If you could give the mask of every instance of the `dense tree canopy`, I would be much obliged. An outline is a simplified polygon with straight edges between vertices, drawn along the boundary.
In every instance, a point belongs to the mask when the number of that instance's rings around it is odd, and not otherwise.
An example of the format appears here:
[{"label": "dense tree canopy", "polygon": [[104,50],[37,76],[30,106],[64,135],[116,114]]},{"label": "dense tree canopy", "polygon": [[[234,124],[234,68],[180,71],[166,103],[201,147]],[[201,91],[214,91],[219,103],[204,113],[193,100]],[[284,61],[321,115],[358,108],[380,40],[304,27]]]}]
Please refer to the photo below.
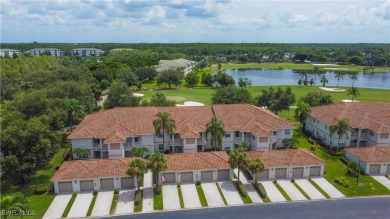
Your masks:
[{"label": "dense tree canopy", "polygon": [[294,104],[295,100],[295,96],[292,92],[290,87],[287,87],[285,91],[281,90],[283,89],[279,87],[275,90],[273,87],[271,87],[267,90],[263,89],[261,95],[257,97],[256,104],[257,106],[266,107],[270,110],[276,114],[283,110],[289,110],[289,107]]},{"label": "dense tree canopy", "polygon": [[169,69],[161,72],[157,77],[157,85],[161,85],[164,84],[168,85],[168,86],[170,89],[172,85],[179,86],[183,78],[183,74],[181,71],[177,71],[170,69]]},{"label": "dense tree canopy", "polygon": [[216,89],[218,90],[213,94],[212,95],[211,100],[213,104],[234,104],[245,103],[252,104],[253,100],[250,92],[244,88],[230,87],[223,87],[223,88]]},{"label": "dense tree canopy", "polygon": [[104,103],[104,108],[109,109],[117,107],[122,107],[139,106],[140,104],[141,98],[133,95],[129,88],[125,82],[119,80],[115,80],[112,84],[109,89],[109,92],[106,100]]}]

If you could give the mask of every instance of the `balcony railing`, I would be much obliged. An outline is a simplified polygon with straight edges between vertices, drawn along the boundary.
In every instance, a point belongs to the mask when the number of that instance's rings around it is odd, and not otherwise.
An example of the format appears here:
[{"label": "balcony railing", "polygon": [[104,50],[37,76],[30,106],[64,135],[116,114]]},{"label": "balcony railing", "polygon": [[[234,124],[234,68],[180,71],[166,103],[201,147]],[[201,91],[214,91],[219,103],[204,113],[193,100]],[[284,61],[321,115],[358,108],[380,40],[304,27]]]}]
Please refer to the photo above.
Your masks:
[{"label": "balcony railing", "polygon": [[93,143],[93,149],[100,149],[100,144],[98,143]]},{"label": "balcony railing", "polygon": [[234,141],[239,142],[243,141],[242,140],[241,137],[234,137]]},{"label": "balcony railing", "polygon": [[244,137],[244,141],[250,143],[252,141],[251,137]]},{"label": "balcony railing", "polygon": [[124,143],[123,145],[125,149],[128,149],[132,147],[137,147],[141,145],[140,141],[138,141],[136,142]]},{"label": "balcony railing", "polygon": [[351,138],[358,138],[359,134],[357,133],[352,133],[351,136]]},{"label": "balcony railing", "polygon": [[103,144],[102,149],[104,150],[108,150],[108,144]]},{"label": "balcony railing", "polygon": [[200,144],[204,144],[206,140],[202,138],[197,138],[197,144],[199,145]]},{"label": "balcony railing", "polygon": [[277,141],[277,136],[273,135],[272,137],[271,135],[271,141],[272,143]]},{"label": "balcony railing", "polygon": [[367,138],[368,134],[366,133],[361,133],[360,136],[360,138]]},{"label": "balcony railing", "polygon": [[170,144],[173,145],[182,145],[182,140],[180,139],[171,139]]}]

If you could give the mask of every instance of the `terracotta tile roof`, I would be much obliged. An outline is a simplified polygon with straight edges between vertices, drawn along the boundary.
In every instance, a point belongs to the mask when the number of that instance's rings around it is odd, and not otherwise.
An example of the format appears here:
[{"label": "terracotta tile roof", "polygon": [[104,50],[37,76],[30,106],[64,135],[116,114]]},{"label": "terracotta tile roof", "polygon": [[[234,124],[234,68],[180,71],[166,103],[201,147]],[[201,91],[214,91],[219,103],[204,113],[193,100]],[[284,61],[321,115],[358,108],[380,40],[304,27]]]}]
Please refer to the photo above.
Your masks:
[{"label": "terracotta tile roof", "polygon": [[242,131],[251,132],[257,136],[268,136],[277,129],[289,128],[293,128],[292,124],[286,120],[275,115],[265,109],[246,104],[233,104],[231,105],[196,106],[182,107],[121,107],[93,114],[86,117],[69,136],[70,139],[83,138],[104,138],[106,142],[112,143],[117,142],[125,142],[127,137],[131,137],[141,135],[154,135],[153,119],[155,120],[157,112],[168,112],[175,121],[177,126],[175,132],[186,138],[195,138],[200,137],[198,132],[204,132],[207,124],[211,119],[215,113],[216,117],[224,122],[226,130],[233,131]]},{"label": "terracotta tile roof", "polygon": [[228,162],[229,158],[227,153],[223,151],[218,151],[216,152],[209,152],[187,153],[182,153],[170,154],[166,155],[168,163],[168,168],[167,172],[172,171],[184,171],[199,170],[222,169],[226,169],[231,167]]},{"label": "terracotta tile roof", "polygon": [[288,149],[286,150],[260,151],[252,151],[248,152],[248,158],[258,158],[263,161],[266,168],[278,167],[297,166],[304,166],[323,165],[326,163],[305,149]]},{"label": "terracotta tile roof", "polygon": [[352,103],[344,103],[321,106],[311,108],[311,116],[325,123],[330,126],[335,124],[334,118],[344,118],[348,119],[349,123],[353,128],[366,129],[370,129],[376,132],[382,133],[385,132],[390,132],[390,102],[354,102]]},{"label": "terracotta tile roof", "polygon": [[132,158],[122,158],[118,159],[97,159],[83,160],[65,161],[58,170],[53,177],[52,181],[74,180],[77,179],[86,179],[101,178],[119,176],[127,176],[126,170],[128,164]]},{"label": "terracotta tile roof", "polygon": [[350,148],[346,148],[346,151],[353,155],[357,158],[366,163],[390,163],[390,146],[387,146],[383,147],[362,147]]}]

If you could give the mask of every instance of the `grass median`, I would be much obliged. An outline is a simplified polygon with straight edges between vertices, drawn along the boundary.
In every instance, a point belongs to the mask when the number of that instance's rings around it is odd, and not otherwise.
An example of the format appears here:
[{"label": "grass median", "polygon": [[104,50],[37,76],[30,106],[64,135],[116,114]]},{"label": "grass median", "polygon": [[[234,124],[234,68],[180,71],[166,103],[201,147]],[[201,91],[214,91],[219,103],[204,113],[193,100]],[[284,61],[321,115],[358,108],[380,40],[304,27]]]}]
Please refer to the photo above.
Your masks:
[{"label": "grass median", "polygon": [[199,197],[200,202],[202,206],[203,207],[208,206],[208,203],[205,196],[203,189],[201,185],[196,185],[196,189]]}]

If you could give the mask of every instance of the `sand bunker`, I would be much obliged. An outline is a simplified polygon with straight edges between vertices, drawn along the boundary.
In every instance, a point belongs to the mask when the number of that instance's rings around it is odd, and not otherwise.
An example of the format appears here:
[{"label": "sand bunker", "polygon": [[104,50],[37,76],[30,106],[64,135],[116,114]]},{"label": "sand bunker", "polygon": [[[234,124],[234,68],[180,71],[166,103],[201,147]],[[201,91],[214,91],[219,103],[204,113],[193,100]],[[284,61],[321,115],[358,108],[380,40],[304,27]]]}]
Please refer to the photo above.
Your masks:
[{"label": "sand bunker", "polygon": [[361,101],[347,99],[343,99],[342,102],[350,103],[351,102],[359,102]]},{"label": "sand bunker", "polygon": [[345,89],[335,88],[322,87],[318,87],[321,89],[326,91],[335,92],[341,92],[345,91]]},{"label": "sand bunker", "polygon": [[349,69],[346,68],[324,68],[322,69],[329,70],[336,70],[334,71],[340,70],[345,71]]},{"label": "sand bunker", "polygon": [[338,66],[340,65],[334,64],[313,64],[311,65],[318,66]]},{"label": "sand bunker", "polygon": [[204,106],[204,104],[199,102],[190,101],[186,101],[186,102],[183,103],[185,104],[177,104],[175,105],[180,107],[183,106]]}]

